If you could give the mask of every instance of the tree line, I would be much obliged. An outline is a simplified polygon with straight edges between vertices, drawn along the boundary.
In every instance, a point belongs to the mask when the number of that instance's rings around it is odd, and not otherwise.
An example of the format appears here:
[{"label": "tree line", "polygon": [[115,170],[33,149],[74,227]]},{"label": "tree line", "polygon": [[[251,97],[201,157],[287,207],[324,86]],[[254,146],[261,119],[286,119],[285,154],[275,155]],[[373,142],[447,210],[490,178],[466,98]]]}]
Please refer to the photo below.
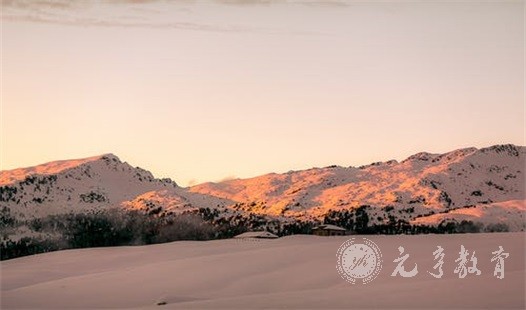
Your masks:
[{"label": "tree line", "polygon": [[[509,231],[505,224],[491,224],[486,226],[470,221],[445,221],[436,226],[415,225],[389,214],[386,221],[373,224],[370,218],[370,206],[365,205],[351,210],[331,210],[319,221],[289,220],[285,222],[275,218],[251,213],[227,213],[218,209],[202,208],[178,214],[150,214],[138,211],[130,211],[119,209],[104,209],[82,213],[72,213],[55,215],[19,222],[10,213],[8,208],[1,208],[0,213],[0,227],[4,233],[3,239],[0,243],[0,258],[4,260],[28,255],[65,249],[95,247],[151,244],[183,240],[205,240],[229,238],[247,231],[266,230],[280,236],[312,233],[312,228],[322,223],[340,226],[355,234],[427,234],[495,232]],[[5,233],[8,228],[26,225],[32,231],[31,235],[12,241]]]}]

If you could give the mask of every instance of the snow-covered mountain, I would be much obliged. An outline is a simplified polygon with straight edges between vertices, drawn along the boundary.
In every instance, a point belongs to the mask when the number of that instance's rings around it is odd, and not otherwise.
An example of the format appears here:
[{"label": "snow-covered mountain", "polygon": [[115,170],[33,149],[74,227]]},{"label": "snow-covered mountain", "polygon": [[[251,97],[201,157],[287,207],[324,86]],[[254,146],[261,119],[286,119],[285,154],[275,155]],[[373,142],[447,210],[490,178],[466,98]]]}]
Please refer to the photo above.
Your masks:
[{"label": "snow-covered mountain", "polygon": [[161,207],[167,212],[171,211],[184,210],[198,206],[207,207],[215,207],[230,204],[229,201],[211,196],[188,192],[169,179],[157,179],[149,172],[138,167],[133,167],[110,153],[105,155],[76,160],[57,161],[33,167],[0,172],[0,209],[4,207],[9,208],[12,215],[19,218],[28,218],[41,217],[46,215],[73,212],[82,212],[88,210],[120,206],[130,209],[138,209],[154,213]]},{"label": "snow-covered mountain", "polygon": [[[343,210],[355,208],[361,205],[369,205],[374,209],[373,220],[381,222],[388,218],[386,211],[393,210],[397,217],[410,221],[438,213],[447,213],[451,210],[474,206],[471,218],[476,219],[489,216],[502,221],[513,221],[518,228],[524,228],[525,200],[525,179],[526,147],[510,145],[498,145],[481,149],[471,148],[457,150],[443,154],[418,153],[400,162],[392,160],[359,167],[344,167],[334,166],[298,171],[293,171],[283,174],[269,174],[249,179],[239,179],[216,183],[206,183],[192,187],[190,191],[232,200],[245,205],[247,210],[262,214],[319,218],[331,210]],[[484,212],[495,203],[499,203],[501,212],[492,213]],[[436,216],[427,219],[427,223],[433,223],[441,217]],[[501,204],[511,201],[516,203]]]},{"label": "snow-covered mountain", "polygon": [[469,148],[457,150],[443,154],[418,153],[400,162],[392,160],[359,167],[345,167],[333,166],[279,174],[273,173],[249,179],[238,179],[215,183],[205,183],[189,188],[182,188],[169,179],[157,179],[148,171],[133,167],[111,154],[76,160],[60,161],[29,168],[24,168],[0,172],[0,209],[7,207],[15,217],[28,218],[68,212],[80,212],[90,209],[116,207],[142,210],[152,214],[174,212],[199,208],[215,208],[242,213],[253,213],[277,218],[320,219],[330,211],[351,210],[363,205],[370,205],[372,223],[381,223],[394,216],[415,223],[436,224],[445,219],[467,219],[484,222],[509,222],[511,230],[523,230],[526,210],[525,203],[525,179],[526,147],[510,145],[497,145],[483,149]]}]

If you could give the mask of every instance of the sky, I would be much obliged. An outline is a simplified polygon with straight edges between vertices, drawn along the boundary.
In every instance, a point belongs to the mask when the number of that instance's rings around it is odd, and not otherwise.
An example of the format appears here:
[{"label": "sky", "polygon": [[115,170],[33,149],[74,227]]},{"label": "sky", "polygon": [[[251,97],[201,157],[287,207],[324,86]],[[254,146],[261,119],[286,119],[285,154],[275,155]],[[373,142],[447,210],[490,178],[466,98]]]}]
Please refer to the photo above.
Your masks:
[{"label": "sky", "polygon": [[182,186],[205,182],[331,165],[354,166],[393,159],[401,160],[420,151],[439,153],[465,147],[482,147],[506,143],[525,145],[524,1],[192,1],[120,0],[71,2],[58,0],[20,1],[3,0],[1,28],[1,123],[0,168],[4,170],[36,165],[44,162],[113,153],[122,160],[149,170],[157,177],[170,177]]}]

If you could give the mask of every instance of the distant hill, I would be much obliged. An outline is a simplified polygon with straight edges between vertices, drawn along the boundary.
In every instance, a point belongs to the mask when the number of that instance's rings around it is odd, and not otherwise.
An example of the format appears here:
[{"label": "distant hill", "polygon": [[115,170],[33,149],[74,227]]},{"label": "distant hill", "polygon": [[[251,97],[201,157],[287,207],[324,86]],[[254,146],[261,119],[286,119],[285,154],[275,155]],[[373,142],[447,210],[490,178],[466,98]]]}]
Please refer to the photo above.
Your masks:
[{"label": "distant hill", "polygon": [[[418,153],[400,162],[392,160],[359,167],[343,167],[335,166],[288,172],[283,174],[269,174],[249,179],[239,179],[216,183],[206,183],[192,187],[189,191],[227,199],[244,204],[245,210],[261,214],[305,218],[321,218],[330,210],[349,210],[367,204],[374,210],[371,219],[377,223],[386,221],[390,213],[409,221],[414,221],[418,218],[419,223],[436,224],[445,218],[458,218],[488,222],[496,221],[509,223],[513,230],[523,230],[525,219],[525,181],[526,147],[511,145],[496,145],[491,147],[479,149],[473,148],[462,149],[442,154]],[[469,211],[450,211],[469,207]],[[438,216],[433,214],[448,214],[448,216]]]},{"label": "distant hill", "polygon": [[164,211],[190,209],[196,206],[207,207],[213,207],[229,204],[229,201],[211,196],[188,192],[169,179],[157,179],[150,172],[121,161],[117,156],[109,154],[82,159],[59,161],[48,163],[34,167],[4,171],[0,172],[0,208],[8,207],[13,215],[22,218],[31,218],[71,212],[81,212],[93,209],[116,207],[153,211],[158,206],[148,202],[155,201],[162,205]]},{"label": "distant hill", "polygon": [[370,219],[369,224],[378,224],[399,219],[416,224],[437,225],[445,220],[470,220],[485,223],[506,223],[512,231],[525,230],[525,179],[526,147],[511,145],[497,145],[482,149],[468,148],[441,154],[419,153],[399,162],[393,160],[360,167],[344,167],[334,166],[277,174],[273,173],[249,179],[238,179],[215,183],[206,183],[183,189],[169,179],[157,179],[150,172],[123,162],[115,155],[109,154],[82,159],[52,162],[34,167],[0,171],[0,209],[7,210],[16,218],[27,219],[42,217],[51,214],[72,213],[115,207],[138,210],[153,214],[172,214],[202,208],[217,210],[221,213],[255,214],[283,221],[290,219],[315,221],[322,220],[329,211],[346,211],[367,205]]}]

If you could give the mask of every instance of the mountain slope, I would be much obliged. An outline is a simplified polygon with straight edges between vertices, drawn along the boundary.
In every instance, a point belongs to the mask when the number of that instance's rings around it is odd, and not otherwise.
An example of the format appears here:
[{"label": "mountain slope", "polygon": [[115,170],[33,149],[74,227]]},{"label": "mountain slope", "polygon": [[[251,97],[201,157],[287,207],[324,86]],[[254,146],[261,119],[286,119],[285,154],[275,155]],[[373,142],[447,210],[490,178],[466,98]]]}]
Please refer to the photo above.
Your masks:
[{"label": "mountain slope", "polygon": [[384,207],[390,206],[401,209],[414,208],[415,215],[423,215],[474,205],[525,199],[524,178],[524,166],[526,158],[526,148],[512,145],[499,145],[483,149],[467,148],[443,154],[418,153],[401,162],[391,161],[360,167],[329,167],[290,172],[283,174],[269,174],[255,178],[231,180],[219,183],[206,183],[191,187],[190,191],[232,200],[249,205],[251,211],[263,214],[318,218],[330,210],[343,210],[365,205]]},{"label": "mountain slope", "polygon": [[0,172],[0,209],[9,209],[12,215],[18,218],[27,219],[66,212],[83,212],[91,209],[117,207],[144,211],[151,214],[173,213],[200,208],[219,208],[227,214],[248,214],[253,213],[278,219],[322,220],[329,211],[353,210],[363,205],[370,205],[370,224],[392,221],[392,217],[415,223],[437,224],[444,219],[466,218],[479,219],[484,222],[513,222],[513,230],[524,230],[525,198],[524,168],[526,161],[526,147],[510,145],[497,145],[483,149],[467,148],[441,154],[418,153],[400,162],[394,161],[382,162],[360,167],[343,167],[333,166],[279,174],[273,173],[253,178],[232,180],[218,183],[205,183],[189,188],[182,188],[169,179],[158,180],[148,171],[133,167],[111,154],[75,160],[53,162],[33,167]]},{"label": "mountain slope", "polygon": [[486,231],[503,231],[502,224],[506,225],[507,229],[511,231],[524,231],[526,220],[526,205],[524,200],[512,200],[508,201],[488,204],[483,204],[470,207],[461,208],[450,211],[417,218],[410,222],[415,225],[430,225],[435,226],[444,221],[455,221],[459,222],[465,220],[486,225]]},{"label": "mountain slope", "polygon": [[195,200],[201,206],[213,207],[225,204],[225,200],[188,192],[169,179],[158,180],[149,172],[140,168],[135,168],[124,162],[113,154],[105,155],[78,160],[61,161],[49,163],[33,167],[0,172],[0,177],[3,185],[0,189],[0,207],[8,207],[14,215],[21,218],[38,217],[53,214],[72,212],[80,212],[92,209],[122,206],[126,208],[150,211],[145,199],[140,197],[149,192],[151,196],[157,193],[162,193],[166,201],[170,200],[172,207],[183,208],[193,207]]},{"label": "mountain slope", "polygon": [[0,186],[8,185],[14,183],[18,181],[23,181],[27,177],[33,175],[48,175],[57,174],[61,172],[90,162],[99,160],[105,157],[111,158],[114,155],[110,154],[105,155],[97,156],[81,159],[71,160],[64,160],[51,162],[33,167],[25,168],[20,168],[12,170],[6,171],[2,171],[0,174]]}]

